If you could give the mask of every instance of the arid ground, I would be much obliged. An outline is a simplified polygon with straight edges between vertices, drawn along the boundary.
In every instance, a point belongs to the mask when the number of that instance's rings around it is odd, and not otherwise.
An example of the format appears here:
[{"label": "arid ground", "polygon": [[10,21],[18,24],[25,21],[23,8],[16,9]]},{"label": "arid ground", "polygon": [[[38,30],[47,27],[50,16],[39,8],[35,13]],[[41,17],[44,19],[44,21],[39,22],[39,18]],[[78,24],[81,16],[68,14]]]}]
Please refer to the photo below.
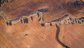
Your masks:
[{"label": "arid ground", "polygon": [[[34,19],[32,20],[31,18],[28,18],[28,23],[24,23],[26,24],[19,22],[15,24],[7,26],[9,25],[6,25],[6,24],[3,18],[1,17],[0,18],[0,48],[63,48],[63,46],[58,42],[56,38],[57,28],[55,24],[51,25],[49,24],[51,23],[46,24],[43,26],[42,27],[38,20],[39,19],[37,15],[36,15],[32,17]],[[17,17],[23,16],[27,16],[29,17],[29,15],[33,12],[41,9],[45,9],[45,8],[49,10],[43,14],[44,22],[50,22],[63,16],[67,14],[70,15],[70,14],[75,17],[84,17],[84,4],[79,6],[74,7],[74,5],[72,3],[76,0],[8,0],[8,2],[4,2],[1,6],[0,9],[0,13],[4,12],[2,13],[4,14],[0,14],[0,16],[3,16],[4,18],[9,19],[13,19]],[[61,24],[60,26],[59,24],[60,30],[59,38],[61,42],[71,48],[84,48],[84,24]],[[83,2],[84,2],[84,0],[80,0]]]}]

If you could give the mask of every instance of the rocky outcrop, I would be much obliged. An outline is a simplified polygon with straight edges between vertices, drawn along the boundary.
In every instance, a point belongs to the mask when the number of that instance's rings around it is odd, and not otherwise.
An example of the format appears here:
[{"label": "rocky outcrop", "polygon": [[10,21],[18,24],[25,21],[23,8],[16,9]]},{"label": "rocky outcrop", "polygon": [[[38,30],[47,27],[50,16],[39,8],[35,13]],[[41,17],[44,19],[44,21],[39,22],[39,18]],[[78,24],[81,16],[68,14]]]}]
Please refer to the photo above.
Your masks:
[{"label": "rocky outcrop", "polygon": [[[83,48],[84,46],[83,40],[84,33],[83,33],[84,31],[83,26],[84,26],[83,22],[84,24],[84,19],[83,14],[81,17],[80,15],[76,17],[77,16],[73,16],[75,15],[70,12],[77,11],[79,12],[79,10],[84,10],[78,6],[71,8],[69,8],[68,9],[68,5],[70,5],[69,7],[71,7],[71,2],[68,1],[71,1],[71,0],[64,1],[60,0],[54,0],[50,1],[45,0],[44,2],[44,0],[38,1],[39,0],[31,1],[31,0],[27,2],[26,2],[27,0],[22,1],[24,0],[17,1],[19,0],[14,0],[14,1],[10,3],[10,2],[3,4],[3,6],[1,8],[5,14],[5,16],[1,15],[3,16],[0,15],[0,48],[60,48],[64,47],[68,48],[66,47],[75,48]],[[73,2],[73,0],[72,3],[74,7],[74,2]],[[67,6],[66,4],[68,3],[66,2],[70,2],[69,3]],[[69,13],[68,15],[66,12],[66,11]],[[57,3],[55,2],[59,2],[59,4]],[[46,11],[44,10],[47,9]],[[15,3],[16,2],[18,3]],[[82,8],[82,5],[81,6]],[[59,7],[60,6],[62,7]],[[33,12],[35,13],[32,13]]]}]

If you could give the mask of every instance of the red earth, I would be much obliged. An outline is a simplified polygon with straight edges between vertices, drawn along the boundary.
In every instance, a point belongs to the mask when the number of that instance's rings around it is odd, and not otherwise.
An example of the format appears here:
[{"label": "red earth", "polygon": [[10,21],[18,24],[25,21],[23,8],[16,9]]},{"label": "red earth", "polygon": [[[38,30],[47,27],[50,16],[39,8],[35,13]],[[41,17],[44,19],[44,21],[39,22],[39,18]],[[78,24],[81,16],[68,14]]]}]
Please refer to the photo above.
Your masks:
[{"label": "red earth", "polygon": [[[59,44],[57,40],[56,39],[56,33],[57,29],[55,24],[54,23],[51,27],[50,24],[46,24],[45,26],[41,26],[38,21],[38,17],[36,14],[34,17],[33,15],[33,20],[30,19],[32,18],[28,18],[28,21],[30,21],[26,24],[19,22],[10,26],[8,26],[4,23],[6,22],[1,18],[0,19],[0,48],[63,48],[63,46]],[[53,20],[63,16],[64,15],[68,13],[74,15],[72,16],[81,17],[83,16],[84,18],[84,6],[82,6],[79,8],[69,8],[69,7],[68,5],[65,9],[61,8],[58,7],[64,5],[62,4],[67,5],[69,3],[73,2],[73,0],[14,0],[14,1],[3,4],[1,8],[0,9],[2,9],[3,13],[5,14],[4,17],[10,19],[8,18],[12,19],[15,18],[19,16],[24,16],[26,14],[28,16],[30,12],[34,12],[35,11],[42,8],[48,8],[48,12],[44,13],[43,17],[45,22],[49,22]],[[71,48],[84,48],[84,24],[62,24],[58,27],[60,27],[60,34],[59,38],[63,43]],[[83,1],[84,1],[84,0],[81,0]]]}]

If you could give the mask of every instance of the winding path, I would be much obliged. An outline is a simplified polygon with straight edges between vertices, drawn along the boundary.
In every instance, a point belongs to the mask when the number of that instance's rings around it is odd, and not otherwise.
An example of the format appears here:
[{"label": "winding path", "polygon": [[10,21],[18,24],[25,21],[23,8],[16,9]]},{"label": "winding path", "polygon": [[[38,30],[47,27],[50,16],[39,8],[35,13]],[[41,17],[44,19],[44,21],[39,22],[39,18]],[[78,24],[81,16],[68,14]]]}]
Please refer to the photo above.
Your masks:
[{"label": "winding path", "polygon": [[60,32],[60,28],[57,24],[56,26],[57,30],[56,31],[56,39],[60,45],[61,45],[66,48],[71,48],[69,47],[60,41],[59,36]]}]

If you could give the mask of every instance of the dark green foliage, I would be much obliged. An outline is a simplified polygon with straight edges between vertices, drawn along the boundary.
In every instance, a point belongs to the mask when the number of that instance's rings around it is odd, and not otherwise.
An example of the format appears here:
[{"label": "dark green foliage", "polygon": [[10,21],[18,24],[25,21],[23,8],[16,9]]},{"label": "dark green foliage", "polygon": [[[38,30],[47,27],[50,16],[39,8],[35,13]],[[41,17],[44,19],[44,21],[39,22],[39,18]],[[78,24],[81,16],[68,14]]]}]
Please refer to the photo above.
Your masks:
[{"label": "dark green foliage", "polygon": [[0,0],[0,8],[2,4],[14,1],[15,0]]},{"label": "dark green foliage", "polygon": [[8,0],[0,0],[0,8],[1,6],[1,5],[5,3],[6,2],[8,2]]}]

